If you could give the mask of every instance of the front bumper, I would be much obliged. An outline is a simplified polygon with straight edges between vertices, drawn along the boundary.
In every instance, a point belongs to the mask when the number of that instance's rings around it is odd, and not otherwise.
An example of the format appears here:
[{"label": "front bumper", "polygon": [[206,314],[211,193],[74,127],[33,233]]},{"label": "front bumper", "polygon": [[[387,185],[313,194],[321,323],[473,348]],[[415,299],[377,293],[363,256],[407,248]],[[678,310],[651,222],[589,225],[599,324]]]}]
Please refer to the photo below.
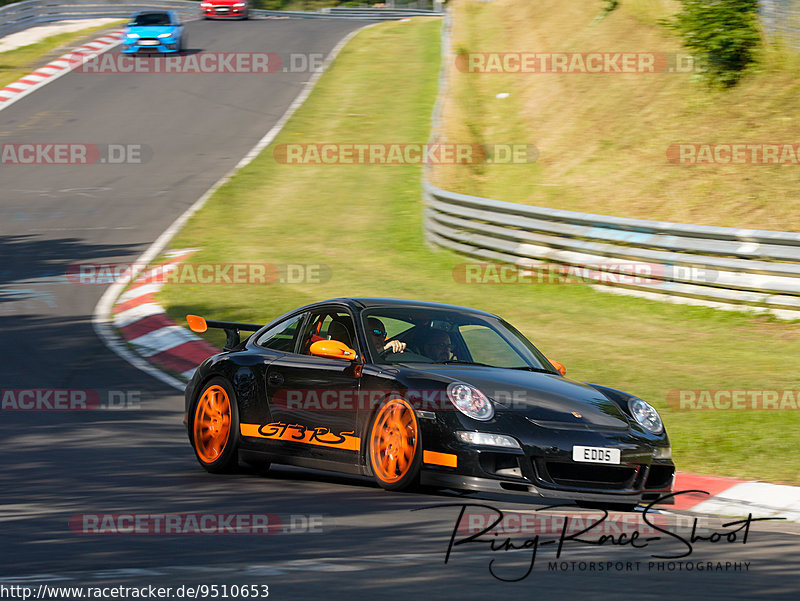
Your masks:
[{"label": "front bumper", "polygon": [[[515,449],[470,445],[442,433],[458,429],[453,423],[450,428],[436,428],[433,423],[421,420],[429,428],[428,437],[422,432],[426,450],[452,457],[456,466],[422,463],[421,482],[425,485],[500,493],[528,494],[543,498],[626,504],[647,504],[671,493],[674,481],[675,466],[671,459],[654,458],[654,449],[669,446],[665,435],[658,440],[648,441],[629,431],[599,431],[539,428],[534,431],[509,433],[520,443],[521,448]],[[574,445],[620,449],[620,464],[578,462],[571,459]],[[674,499],[669,497],[659,503],[674,504]]]},{"label": "front bumper", "polygon": [[232,8],[228,11],[219,12],[217,9],[213,8],[205,8],[201,10],[201,15],[206,18],[217,18],[242,19],[248,17],[248,10],[245,8]]},{"label": "front bumper", "polygon": [[[457,469],[446,473],[443,468],[430,469],[426,466],[421,472],[420,479],[421,484],[426,486],[508,494],[522,494],[531,495],[541,498],[608,503],[629,504],[645,504],[650,503],[671,492],[671,486],[660,490],[645,490],[630,492],[602,491],[578,488],[571,490],[545,488],[532,483],[515,479],[501,479],[493,477],[485,477],[469,476],[457,473]],[[674,504],[674,497],[668,497],[658,504]]]},{"label": "front bumper", "polygon": [[180,48],[180,44],[176,38],[168,38],[169,42],[165,42],[158,40],[158,44],[146,43],[141,45],[142,39],[131,40],[123,39],[120,51],[123,53],[134,54],[140,52],[148,53],[149,52],[154,52],[166,54],[179,52]]}]

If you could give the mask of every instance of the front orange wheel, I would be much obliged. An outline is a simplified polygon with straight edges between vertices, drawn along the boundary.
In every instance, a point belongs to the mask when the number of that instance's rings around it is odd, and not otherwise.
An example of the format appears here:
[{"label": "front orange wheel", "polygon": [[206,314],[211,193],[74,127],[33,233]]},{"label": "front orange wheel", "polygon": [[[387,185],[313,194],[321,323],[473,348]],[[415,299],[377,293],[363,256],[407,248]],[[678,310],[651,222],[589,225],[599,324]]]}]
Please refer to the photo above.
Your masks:
[{"label": "front orange wheel", "polygon": [[220,378],[215,378],[206,385],[197,400],[192,415],[192,443],[199,461],[206,470],[217,473],[228,471],[238,463],[236,444],[236,428],[238,428],[238,414],[229,385]]},{"label": "front orange wheel", "polygon": [[383,405],[375,416],[370,432],[369,447],[370,464],[377,483],[382,487],[389,490],[399,490],[416,484],[418,479],[421,454],[421,446],[418,422],[413,408],[405,399],[396,398],[390,400]]}]

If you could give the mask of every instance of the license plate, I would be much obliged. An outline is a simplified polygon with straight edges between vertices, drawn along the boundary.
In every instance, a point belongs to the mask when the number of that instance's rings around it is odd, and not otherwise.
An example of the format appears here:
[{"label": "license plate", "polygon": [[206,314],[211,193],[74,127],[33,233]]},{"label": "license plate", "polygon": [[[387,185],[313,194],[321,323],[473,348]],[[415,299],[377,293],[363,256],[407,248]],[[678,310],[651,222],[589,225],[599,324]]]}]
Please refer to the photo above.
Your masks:
[{"label": "license plate", "polygon": [[621,458],[621,453],[619,449],[613,449],[598,447],[573,446],[573,460],[577,462],[583,462],[609,464],[620,464]]},{"label": "license plate", "polygon": [[155,40],[142,40],[137,43],[141,46],[157,46],[161,43]]},{"label": "license plate", "polygon": [[229,12],[230,9],[228,8],[216,8],[216,12],[221,13],[225,13]]}]

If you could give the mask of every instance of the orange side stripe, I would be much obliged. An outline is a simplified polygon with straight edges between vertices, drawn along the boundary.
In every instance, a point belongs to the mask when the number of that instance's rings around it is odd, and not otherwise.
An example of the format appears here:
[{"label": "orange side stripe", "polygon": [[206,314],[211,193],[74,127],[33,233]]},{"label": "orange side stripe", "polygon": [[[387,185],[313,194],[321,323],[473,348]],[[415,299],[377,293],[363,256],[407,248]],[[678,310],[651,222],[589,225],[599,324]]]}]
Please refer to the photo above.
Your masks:
[{"label": "orange side stripe", "polygon": [[437,465],[448,467],[457,467],[457,456],[453,454],[443,453],[425,450],[423,452],[423,463]]},{"label": "orange side stripe", "polygon": [[351,432],[338,434],[332,433],[327,427],[309,428],[299,425],[288,425],[284,423],[275,423],[263,425],[242,423],[239,430],[243,436],[277,440],[281,440],[316,445],[353,451],[358,451],[360,447],[360,439]]}]

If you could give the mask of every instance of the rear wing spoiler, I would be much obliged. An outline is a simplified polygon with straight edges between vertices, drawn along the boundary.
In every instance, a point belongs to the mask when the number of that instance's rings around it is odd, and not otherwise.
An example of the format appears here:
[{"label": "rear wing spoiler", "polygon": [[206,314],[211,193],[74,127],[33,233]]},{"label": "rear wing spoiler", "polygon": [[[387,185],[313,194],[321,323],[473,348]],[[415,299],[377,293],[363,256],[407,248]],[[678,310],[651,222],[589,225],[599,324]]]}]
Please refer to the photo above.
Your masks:
[{"label": "rear wing spoiler", "polygon": [[264,324],[253,324],[236,322],[207,320],[200,316],[194,315],[187,315],[186,318],[190,329],[195,332],[200,333],[206,332],[209,327],[212,328],[224,329],[226,336],[225,351],[231,351],[241,343],[240,331],[255,332],[262,328]]}]

